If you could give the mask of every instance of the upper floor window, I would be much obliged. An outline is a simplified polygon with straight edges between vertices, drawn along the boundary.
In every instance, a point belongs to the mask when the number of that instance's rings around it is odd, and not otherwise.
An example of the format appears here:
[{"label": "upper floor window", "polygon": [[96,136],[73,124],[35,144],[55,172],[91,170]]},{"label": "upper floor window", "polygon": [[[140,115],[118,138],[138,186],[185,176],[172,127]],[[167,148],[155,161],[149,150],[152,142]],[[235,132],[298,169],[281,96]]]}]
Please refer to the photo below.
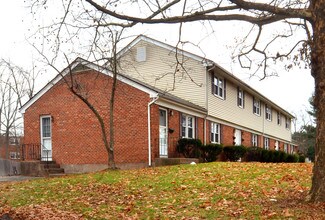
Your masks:
[{"label": "upper floor window", "polygon": [[217,123],[215,123],[211,122],[211,142],[214,143],[220,143],[220,125]]},{"label": "upper floor window", "polygon": [[259,100],[255,98],[253,98],[253,113],[260,116],[260,100]]},{"label": "upper floor window", "polygon": [[219,77],[215,76],[213,76],[213,94],[219,97],[224,99],[225,97],[225,80]]},{"label": "upper floor window", "polygon": [[281,125],[281,116],[280,112],[277,112],[277,124],[280,125]]},{"label": "upper floor window", "polygon": [[195,136],[195,120],[194,116],[188,115],[183,114],[181,118],[182,138],[194,138]]},{"label": "upper floor window", "polygon": [[273,120],[272,119],[272,111],[270,106],[269,105],[265,105],[265,118],[269,121]]},{"label": "upper floor window", "polygon": [[244,91],[238,87],[237,94],[237,105],[242,108],[244,108]]},{"label": "upper floor window", "polygon": [[264,138],[264,149],[269,150],[269,138],[265,137]]},{"label": "upper floor window", "polygon": [[291,121],[290,118],[286,117],[286,124],[285,125],[286,129],[290,129],[290,125]]},{"label": "upper floor window", "polygon": [[258,145],[258,135],[256,134],[252,134],[252,146],[257,147]]}]

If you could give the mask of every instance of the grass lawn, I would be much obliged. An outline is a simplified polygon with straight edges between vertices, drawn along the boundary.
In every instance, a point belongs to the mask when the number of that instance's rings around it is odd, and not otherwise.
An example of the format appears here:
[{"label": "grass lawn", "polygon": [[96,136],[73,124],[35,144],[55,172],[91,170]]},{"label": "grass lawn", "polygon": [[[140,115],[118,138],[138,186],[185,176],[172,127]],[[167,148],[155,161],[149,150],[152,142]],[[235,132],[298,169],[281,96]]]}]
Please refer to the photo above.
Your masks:
[{"label": "grass lawn", "polygon": [[73,175],[64,177],[39,179],[17,183],[0,183],[0,217],[5,213],[9,213],[11,217],[25,219],[167,219],[325,219],[325,204],[311,204],[305,201],[311,182],[312,164],[232,163],[226,161],[206,164],[175,166],[122,171],[109,171],[83,175]]}]

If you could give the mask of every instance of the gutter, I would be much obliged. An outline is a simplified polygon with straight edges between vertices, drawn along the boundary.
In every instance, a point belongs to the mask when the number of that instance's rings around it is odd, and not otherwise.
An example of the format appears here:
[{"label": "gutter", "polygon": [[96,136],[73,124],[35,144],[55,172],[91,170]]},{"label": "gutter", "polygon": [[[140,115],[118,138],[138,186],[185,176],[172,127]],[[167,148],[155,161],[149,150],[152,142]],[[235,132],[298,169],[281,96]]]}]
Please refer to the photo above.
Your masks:
[{"label": "gutter", "polygon": [[151,159],[152,161],[151,154],[151,121],[150,117],[151,119],[150,109],[151,105],[155,103],[159,98],[159,97],[157,94],[155,98],[154,96],[153,98],[148,104],[148,164],[150,168],[152,165]]}]

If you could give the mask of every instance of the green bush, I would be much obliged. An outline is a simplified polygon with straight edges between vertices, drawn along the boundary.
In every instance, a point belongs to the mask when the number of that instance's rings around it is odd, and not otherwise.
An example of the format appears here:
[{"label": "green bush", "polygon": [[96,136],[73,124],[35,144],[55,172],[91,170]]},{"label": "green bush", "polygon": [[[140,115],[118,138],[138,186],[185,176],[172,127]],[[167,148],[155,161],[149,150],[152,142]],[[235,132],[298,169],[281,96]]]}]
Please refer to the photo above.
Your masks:
[{"label": "green bush", "polygon": [[227,160],[232,161],[237,161],[244,156],[246,152],[246,148],[245,147],[240,145],[241,146],[227,146],[223,148],[223,151],[227,159]]},{"label": "green bush", "polygon": [[283,151],[279,151],[279,162],[286,162],[287,157],[288,155]]},{"label": "green bush", "polygon": [[262,148],[261,148],[254,146],[255,147],[251,147],[247,148],[247,153],[246,151],[245,157],[246,161],[255,161],[260,162],[261,160],[262,152]]},{"label": "green bush", "polygon": [[178,153],[184,154],[183,155],[184,157],[189,158],[199,158],[200,156],[200,148],[202,145],[202,144],[201,140],[197,139],[182,138],[178,140],[176,148]]},{"label": "green bush", "polygon": [[299,158],[299,156],[295,154],[289,154],[288,153],[286,162],[289,163],[294,163],[298,162]]},{"label": "green bush", "polygon": [[207,144],[209,145],[205,145],[201,146],[201,157],[204,162],[211,162],[216,161],[217,157],[222,151],[222,145],[216,144]]},{"label": "green bush", "polygon": [[298,163],[299,162],[300,163],[304,163],[305,161],[305,156],[303,155],[299,155]]},{"label": "green bush", "polygon": [[261,162],[271,162],[272,160],[273,155],[272,155],[271,151],[264,149],[262,149],[261,156]]},{"label": "green bush", "polygon": [[280,159],[281,159],[280,156],[280,151],[273,151],[273,155],[272,162],[277,163],[281,162]]}]

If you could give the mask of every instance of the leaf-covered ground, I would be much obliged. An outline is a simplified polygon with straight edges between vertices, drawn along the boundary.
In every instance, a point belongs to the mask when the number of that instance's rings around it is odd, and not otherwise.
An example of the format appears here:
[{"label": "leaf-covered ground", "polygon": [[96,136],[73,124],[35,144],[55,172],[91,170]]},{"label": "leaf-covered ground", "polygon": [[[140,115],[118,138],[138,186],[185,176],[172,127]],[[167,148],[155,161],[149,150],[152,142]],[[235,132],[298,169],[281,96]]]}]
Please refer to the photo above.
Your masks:
[{"label": "leaf-covered ground", "polygon": [[175,166],[123,171],[109,171],[83,175],[76,175],[57,178],[50,178],[14,183],[0,183],[0,217],[7,213],[12,219],[325,219],[325,204],[312,204],[305,201],[311,182],[312,164],[274,164],[252,163],[229,163],[224,162],[204,164]]}]

